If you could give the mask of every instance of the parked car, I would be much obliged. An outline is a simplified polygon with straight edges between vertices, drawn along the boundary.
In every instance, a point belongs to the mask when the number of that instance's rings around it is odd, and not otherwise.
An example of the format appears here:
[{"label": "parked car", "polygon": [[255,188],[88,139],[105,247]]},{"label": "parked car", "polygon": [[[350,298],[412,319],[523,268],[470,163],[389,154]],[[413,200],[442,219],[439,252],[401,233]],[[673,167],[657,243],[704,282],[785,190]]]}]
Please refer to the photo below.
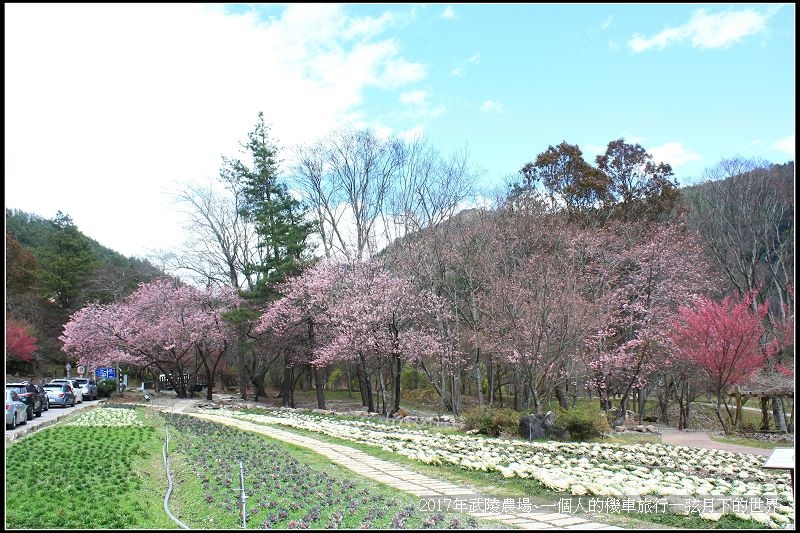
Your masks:
[{"label": "parked car", "polygon": [[34,386],[39,393],[42,399],[43,403],[43,411],[49,411],[49,398],[47,392],[42,385],[34,384]]},{"label": "parked car", "polygon": [[81,378],[74,379],[81,385],[82,396],[91,400],[96,400],[99,398],[98,389],[97,385],[93,379]]},{"label": "parked car", "polygon": [[67,379],[57,378],[59,379],[54,379],[49,383],[60,383],[69,385],[73,390],[76,399],[76,403],[83,403],[83,397],[82,390],[81,386],[76,379]]},{"label": "parked car", "polygon": [[6,390],[13,390],[19,397],[21,401],[28,405],[28,419],[33,419],[35,415],[39,417],[42,415],[43,403],[39,393],[33,385],[28,382],[23,383],[14,383],[6,384]]},{"label": "parked car", "polygon": [[12,390],[7,388],[6,391],[6,429],[15,429],[18,424],[26,424],[28,420],[28,405],[21,401],[21,400],[17,393]]},{"label": "parked car", "polygon": [[76,403],[75,393],[70,385],[65,383],[50,383],[43,386],[48,395],[50,404],[54,406],[59,405],[64,408],[69,407],[74,407]]}]

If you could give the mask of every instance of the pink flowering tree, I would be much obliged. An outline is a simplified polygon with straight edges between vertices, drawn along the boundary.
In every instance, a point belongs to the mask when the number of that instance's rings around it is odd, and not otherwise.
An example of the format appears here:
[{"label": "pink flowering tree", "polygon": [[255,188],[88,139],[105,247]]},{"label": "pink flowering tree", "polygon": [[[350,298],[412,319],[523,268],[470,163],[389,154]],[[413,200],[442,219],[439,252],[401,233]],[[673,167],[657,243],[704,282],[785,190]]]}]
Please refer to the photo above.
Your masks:
[{"label": "pink flowering tree", "polygon": [[[78,356],[78,363],[91,368],[103,365],[124,363],[140,366],[165,375],[181,398],[193,393],[198,375],[204,375],[208,384],[207,397],[210,401],[217,368],[235,333],[223,317],[224,313],[236,306],[240,301],[232,288],[209,288],[202,290],[164,278],[142,285],[123,301],[107,305],[92,303],[73,314],[61,337],[64,352]],[[188,384],[180,377],[186,374],[192,376]]]},{"label": "pink flowering tree", "polygon": [[[374,261],[350,265],[320,264],[285,284],[281,290],[284,298],[268,307],[255,331],[270,329],[278,335],[297,335],[298,329],[305,332],[308,350],[298,352],[290,363],[309,362],[317,368],[340,362],[356,362],[364,401],[369,411],[375,412],[370,374],[377,374],[379,391],[384,397],[383,413],[392,414],[400,409],[400,371],[404,362],[411,361],[449,349],[436,326],[436,313],[443,313],[442,303],[431,293],[417,289],[410,279],[393,275]],[[391,410],[387,413],[386,389],[383,385],[386,371],[390,377],[392,402]]]},{"label": "pink flowering tree", "polygon": [[442,329],[437,326],[437,319],[447,314],[443,302],[431,292],[418,289],[410,278],[393,275],[375,261],[355,264],[348,268],[334,302],[328,307],[329,341],[315,350],[315,365],[322,365],[344,361],[356,361],[364,367],[372,366],[377,372],[379,391],[383,396],[382,414],[387,414],[386,388],[384,384],[384,371],[390,376],[392,405],[388,414],[395,414],[400,408],[400,376],[403,363],[419,361],[424,357],[449,352],[452,343],[447,341]]},{"label": "pink flowering tree", "polygon": [[565,390],[575,371],[570,363],[574,358],[568,357],[580,349],[588,305],[579,293],[575,271],[569,267],[569,257],[567,251],[548,248],[534,253],[509,274],[492,280],[486,293],[482,295],[482,306],[487,309],[486,328],[488,348],[513,369],[515,375],[522,379],[515,395],[515,407],[521,410],[530,409],[540,414],[554,391],[562,406],[566,406]]},{"label": "pink flowering tree", "polygon": [[[283,297],[266,308],[253,330],[258,334],[271,333],[272,346],[284,353],[284,375],[282,393],[283,405],[288,407],[293,406],[294,368],[301,365],[311,365],[315,358],[313,350],[319,343],[318,338],[324,334],[324,330],[329,324],[328,309],[344,273],[343,265],[329,262],[321,262],[278,286],[277,290]],[[323,382],[319,365],[313,365],[318,408],[325,409]]]},{"label": "pink flowering tree", "polygon": [[690,234],[678,224],[666,224],[641,228],[620,224],[603,230],[599,236],[600,250],[595,252],[595,262],[590,268],[594,275],[587,278],[592,287],[595,330],[585,340],[585,351],[591,384],[597,389],[604,411],[610,409],[612,396],[620,396],[620,417],[625,420],[629,400],[636,394],[639,400],[639,415],[641,419],[648,386],[654,374],[669,363],[665,332],[681,302],[685,302],[700,291],[706,282],[706,268],[700,248]]},{"label": "pink flowering tree", "polygon": [[[756,291],[750,291],[741,301],[728,296],[719,303],[707,298],[698,299],[692,306],[680,306],[678,317],[671,327],[670,337],[675,349],[675,356],[693,364],[704,377],[706,385],[716,396],[716,413],[723,430],[728,432],[735,422],[734,415],[727,403],[726,396],[732,387],[741,383],[758,370],[763,368],[766,361],[778,348],[777,340],[763,344],[764,330],[763,322],[768,312],[768,303],[757,305],[754,313],[752,303]],[[724,418],[721,410],[724,405],[726,414]]]}]

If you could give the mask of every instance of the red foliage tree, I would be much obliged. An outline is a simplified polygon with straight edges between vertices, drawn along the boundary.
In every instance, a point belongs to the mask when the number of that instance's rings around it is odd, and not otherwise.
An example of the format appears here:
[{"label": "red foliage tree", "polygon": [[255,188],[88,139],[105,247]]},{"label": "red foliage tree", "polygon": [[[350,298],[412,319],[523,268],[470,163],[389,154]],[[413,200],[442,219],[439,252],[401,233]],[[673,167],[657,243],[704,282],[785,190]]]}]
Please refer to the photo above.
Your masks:
[{"label": "red foliage tree", "polygon": [[[763,321],[768,312],[768,303],[753,307],[754,290],[740,300],[729,297],[718,303],[707,298],[698,300],[692,307],[680,307],[678,316],[669,335],[675,348],[674,355],[678,358],[694,364],[704,376],[707,386],[717,395],[716,415],[726,433],[734,422],[734,414],[729,407],[725,397],[731,387],[742,382],[749,376],[764,366],[765,362],[778,348],[778,342],[761,343],[764,333]],[[727,414],[727,421],[722,415],[723,404]]]},{"label": "red foliage tree", "polygon": [[9,358],[24,362],[33,362],[37,339],[30,333],[30,328],[23,322],[12,319],[8,319],[6,325],[6,353]]}]

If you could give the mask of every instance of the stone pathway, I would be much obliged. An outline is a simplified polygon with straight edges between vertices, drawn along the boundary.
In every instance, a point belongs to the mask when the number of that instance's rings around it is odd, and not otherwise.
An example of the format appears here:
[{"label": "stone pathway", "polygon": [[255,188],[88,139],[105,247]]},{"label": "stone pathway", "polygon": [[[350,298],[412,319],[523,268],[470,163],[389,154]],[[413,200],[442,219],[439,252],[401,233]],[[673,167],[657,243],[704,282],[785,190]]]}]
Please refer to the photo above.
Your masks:
[{"label": "stone pathway", "polygon": [[662,442],[672,445],[722,450],[741,453],[760,455],[767,457],[771,454],[773,450],[745,446],[725,443],[715,441],[710,438],[707,432],[701,431],[684,431],[661,429]]},{"label": "stone pathway", "polygon": [[[394,463],[373,457],[359,450],[346,446],[324,442],[310,437],[229,417],[211,414],[187,412],[185,408],[180,410],[191,416],[267,435],[273,438],[310,449],[355,472],[364,477],[371,479],[421,498],[450,497],[467,499],[486,498],[466,487],[433,478],[414,472]],[[577,516],[557,513],[539,512],[514,512],[494,513],[465,511],[476,518],[492,520],[523,529],[578,529],[582,530],[623,529],[619,527],[593,522]]]}]

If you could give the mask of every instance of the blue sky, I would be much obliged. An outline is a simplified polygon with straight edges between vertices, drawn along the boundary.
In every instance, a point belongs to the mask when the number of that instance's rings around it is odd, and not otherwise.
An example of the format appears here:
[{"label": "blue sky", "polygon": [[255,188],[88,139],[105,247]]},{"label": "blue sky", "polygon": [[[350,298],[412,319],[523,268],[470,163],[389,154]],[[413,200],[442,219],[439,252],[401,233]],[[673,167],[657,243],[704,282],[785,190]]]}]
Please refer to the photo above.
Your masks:
[{"label": "blue sky", "polygon": [[666,4],[662,5],[434,4],[309,5],[5,4],[6,207],[18,208],[50,218],[59,209],[70,214],[84,233],[127,255],[146,256],[153,250],[175,248],[181,241],[180,216],[171,200],[179,184],[216,176],[222,155],[234,156],[262,109],[287,162],[293,146],[312,141],[346,122],[401,136],[423,134],[445,154],[468,145],[473,165],[482,169],[482,186],[500,186],[540,152],[563,141],[579,145],[590,162],[610,141],[621,137],[644,146],[655,158],[670,163],[680,184],[690,183],[723,158],[739,155],[780,163],[795,159],[795,7],[791,4]]}]

